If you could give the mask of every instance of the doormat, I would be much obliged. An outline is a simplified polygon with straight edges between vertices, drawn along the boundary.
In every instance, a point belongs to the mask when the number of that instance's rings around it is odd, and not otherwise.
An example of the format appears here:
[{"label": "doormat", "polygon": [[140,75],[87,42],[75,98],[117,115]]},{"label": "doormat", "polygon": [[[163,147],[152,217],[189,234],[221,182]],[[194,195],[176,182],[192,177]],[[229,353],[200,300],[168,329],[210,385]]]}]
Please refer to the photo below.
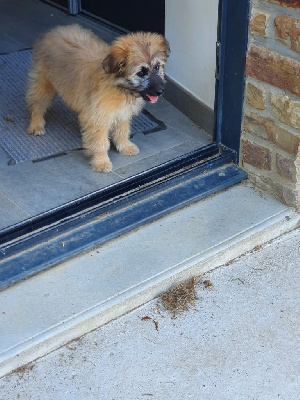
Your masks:
[{"label": "doormat", "polygon": [[[81,149],[82,145],[80,131],[77,114],[68,108],[58,96],[54,101],[52,106],[48,109],[45,117],[46,123],[46,134],[42,136],[32,136],[27,134],[26,131],[29,124],[29,113],[25,98],[27,88],[28,76],[28,71],[31,66],[32,54],[32,50],[25,50],[0,56],[0,144],[6,152],[11,158],[10,164],[13,164],[31,160],[34,161],[46,158],[72,150]],[[156,119],[149,113],[144,111],[137,116],[133,116],[131,128],[132,136],[138,133],[142,133],[146,134],[162,130],[166,128],[163,122]]]}]

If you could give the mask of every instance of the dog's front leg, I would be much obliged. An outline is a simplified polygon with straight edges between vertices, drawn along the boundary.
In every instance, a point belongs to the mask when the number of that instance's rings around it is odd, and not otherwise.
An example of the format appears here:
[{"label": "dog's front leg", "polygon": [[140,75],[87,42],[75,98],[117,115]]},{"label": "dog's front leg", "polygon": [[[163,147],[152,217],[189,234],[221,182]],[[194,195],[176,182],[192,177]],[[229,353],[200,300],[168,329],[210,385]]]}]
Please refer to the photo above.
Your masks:
[{"label": "dog's front leg", "polygon": [[110,126],[108,122],[102,120],[101,123],[93,125],[89,120],[88,123],[84,123],[85,118],[82,118],[79,114],[79,120],[81,124],[83,145],[87,152],[91,157],[91,161],[92,167],[94,171],[107,172],[112,171],[112,164],[108,156],[108,151],[110,146],[108,134]]},{"label": "dog's front leg", "polygon": [[107,172],[112,171],[112,164],[108,156],[109,145],[108,134],[108,130],[104,129],[99,129],[93,133],[94,139],[87,142],[84,141],[84,146],[87,150],[91,157],[91,161],[92,167],[94,171]]},{"label": "dog's front leg", "polygon": [[118,151],[125,155],[135,155],[139,153],[139,150],[137,146],[129,140],[130,132],[130,121],[126,120],[127,121],[118,121],[115,125],[111,133],[112,139]]},{"label": "dog's front leg", "polygon": [[111,172],[112,170],[112,164],[108,156],[107,151],[96,151],[91,154],[92,159],[91,160],[93,171],[98,172],[96,171],[103,172]]}]

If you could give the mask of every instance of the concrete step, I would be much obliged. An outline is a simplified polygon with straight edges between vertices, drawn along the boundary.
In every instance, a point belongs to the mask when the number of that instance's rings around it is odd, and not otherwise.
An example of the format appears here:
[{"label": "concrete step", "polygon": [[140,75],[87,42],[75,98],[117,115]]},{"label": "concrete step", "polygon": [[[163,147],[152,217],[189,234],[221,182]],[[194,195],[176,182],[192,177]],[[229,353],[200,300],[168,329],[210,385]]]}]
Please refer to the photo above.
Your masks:
[{"label": "concrete step", "polygon": [[224,191],[204,199],[108,242],[92,250],[60,264],[0,292],[0,376],[5,374],[45,354],[154,298],[173,284],[213,269],[230,261],[242,254],[294,228],[299,224],[300,216],[292,210],[266,195],[255,190],[246,184],[240,184]]}]

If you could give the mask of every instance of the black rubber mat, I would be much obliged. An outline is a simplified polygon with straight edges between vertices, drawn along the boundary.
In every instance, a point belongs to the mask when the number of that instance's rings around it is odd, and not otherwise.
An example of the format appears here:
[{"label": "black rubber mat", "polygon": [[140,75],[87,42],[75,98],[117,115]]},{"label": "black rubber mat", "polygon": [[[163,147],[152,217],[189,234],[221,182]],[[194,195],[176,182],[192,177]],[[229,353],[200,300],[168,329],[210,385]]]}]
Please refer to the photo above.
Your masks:
[{"label": "black rubber mat", "polygon": [[[31,63],[32,54],[31,49],[17,52],[0,56],[0,77],[1,81],[0,90],[0,144],[6,152],[11,158],[11,164],[42,159],[72,150],[79,149],[82,147],[80,132],[77,115],[68,108],[58,96],[53,104],[46,113],[46,134],[42,136],[32,136],[27,134],[26,131],[29,124],[29,115],[25,97],[27,84],[28,80],[27,76]],[[157,120],[149,113],[143,112],[133,118],[131,131],[133,135],[137,133],[143,133],[145,134],[164,129],[165,125],[161,122]]]}]

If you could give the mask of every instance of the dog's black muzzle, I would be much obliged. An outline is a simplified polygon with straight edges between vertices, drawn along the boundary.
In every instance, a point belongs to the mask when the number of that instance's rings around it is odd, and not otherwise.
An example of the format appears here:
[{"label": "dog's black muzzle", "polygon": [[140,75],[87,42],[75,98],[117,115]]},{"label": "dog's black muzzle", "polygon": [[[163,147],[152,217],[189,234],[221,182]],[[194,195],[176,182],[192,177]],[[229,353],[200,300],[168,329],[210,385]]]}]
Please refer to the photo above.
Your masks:
[{"label": "dog's black muzzle", "polygon": [[158,100],[158,97],[162,95],[164,92],[164,81],[160,76],[154,75],[155,76],[151,76],[150,82],[148,88],[144,90],[140,93],[145,100],[154,103]]}]

